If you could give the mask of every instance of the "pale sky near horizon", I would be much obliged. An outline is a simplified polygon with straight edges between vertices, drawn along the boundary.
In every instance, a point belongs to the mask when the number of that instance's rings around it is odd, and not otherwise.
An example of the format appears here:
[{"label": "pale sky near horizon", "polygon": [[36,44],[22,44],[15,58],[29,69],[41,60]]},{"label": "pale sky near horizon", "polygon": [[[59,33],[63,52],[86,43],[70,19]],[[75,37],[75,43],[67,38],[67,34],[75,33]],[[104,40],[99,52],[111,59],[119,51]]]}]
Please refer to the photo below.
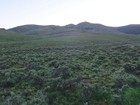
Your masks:
[{"label": "pale sky near horizon", "polygon": [[130,24],[140,24],[140,0],[0,0],[0,27],[3,28],[11,28],[16,26],[28,24],[49,25],[64,25],[72,23],[75,24],[85,21],[87,21],[93,23],[98,23],[103,24],[109,26],[120,26]]}]

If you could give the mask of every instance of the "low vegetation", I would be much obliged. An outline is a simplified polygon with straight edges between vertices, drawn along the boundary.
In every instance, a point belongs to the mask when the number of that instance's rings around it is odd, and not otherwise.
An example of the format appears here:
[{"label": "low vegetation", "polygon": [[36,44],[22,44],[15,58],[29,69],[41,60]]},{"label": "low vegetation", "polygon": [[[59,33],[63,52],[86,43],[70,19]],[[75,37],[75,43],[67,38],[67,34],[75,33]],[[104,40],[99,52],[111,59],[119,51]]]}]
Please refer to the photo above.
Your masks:
[{"label": "low vegetation", "polygon": [[28,36],[24,36],[25,39],[19,37],[16,41],[4,39],[6,40],[0,43],[0,51],[0,105],[139,105],[140,103],[140,36],[136,36],[116,34],[99,34],[83,33],[83,34],[77,35],[65,36],[63,35],[58,37],[54,36],[43,36],[31,38],[31,36],[27,41],[26,38]]}]

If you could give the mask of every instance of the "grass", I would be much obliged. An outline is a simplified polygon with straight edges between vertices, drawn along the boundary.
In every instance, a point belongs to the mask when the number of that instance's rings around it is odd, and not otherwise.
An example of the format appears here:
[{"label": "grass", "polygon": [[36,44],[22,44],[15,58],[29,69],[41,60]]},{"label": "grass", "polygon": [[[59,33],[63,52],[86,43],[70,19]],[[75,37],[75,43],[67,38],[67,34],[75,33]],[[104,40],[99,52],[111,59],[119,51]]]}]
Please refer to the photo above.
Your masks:
[{"label": "grass", "polygon": [[127,90],[124,95],[124,104],[127,105],[139,105],[140,103],[140,88],[131,88],[127,89]]},{"label": "grass", "polygon": [[57,47],[66,46],[86,46],[100,44],[124,43],[132,43],[139,44],[140,37],[136,35],[132,35],[116,34],[110,34],[104,33],[106,34],[96,33],[88,33],[84,32],[80,34],[76,35],[69,35],[47,36],[39,36],[23,35],[12,32],[1,32],[0,35],[0,46],[3,48],[10,47],[15,48],[13,47],[24,48],[29,48],[46,47],[50,47],[48,46],[54,47],[59,46]]}]

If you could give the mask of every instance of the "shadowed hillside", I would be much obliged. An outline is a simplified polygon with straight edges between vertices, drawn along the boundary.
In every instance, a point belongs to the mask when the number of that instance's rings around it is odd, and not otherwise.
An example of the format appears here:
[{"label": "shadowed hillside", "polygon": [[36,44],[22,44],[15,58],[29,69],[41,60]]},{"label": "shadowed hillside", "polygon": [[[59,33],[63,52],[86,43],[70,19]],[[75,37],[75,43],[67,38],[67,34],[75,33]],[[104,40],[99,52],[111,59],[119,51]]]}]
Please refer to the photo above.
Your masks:
[{"label": "shadowed hillside", "polygon": [[75,32],[83,32],[83,31],[95,33],[118,33],[135,34],[140,34],[140,26],[138,25],[131,25],[119,27],[111,27],[100,24],[96,24],[87,22],[82,22],[76,25],[72,24],[69,24],[65,26],[48,25],[44,26],[38,25],[26,25],[15,27],[8,30],[10,30],[15,32],[27,34],[34,35],[46,35],[63,34],[67,34],[67,31],[70,35],[70,31],[72,35],[74,31]]},{"label": "shadowed hillside", "polygon": [[28,25],[20,26],[10,29],[11,31],[24,33],[34,35],[50,35],[63,33],[67,34],[67,32],[82,32],[84,31],[96,33],[102,33],[107,32],[116,33],[118,32],[115,28],[106,26],[99,24],[95,24],[87,22],[83,22],[76,25],[72,24],[71,24],[64,26],[60,26],[50,25],[46,26],[32,25]]},{"label": "shadowed hillside", "polygon": [[140,25],[129,25],[125,26],[116,28],[118,29],[118,31],[128,34],[140,34]]}]

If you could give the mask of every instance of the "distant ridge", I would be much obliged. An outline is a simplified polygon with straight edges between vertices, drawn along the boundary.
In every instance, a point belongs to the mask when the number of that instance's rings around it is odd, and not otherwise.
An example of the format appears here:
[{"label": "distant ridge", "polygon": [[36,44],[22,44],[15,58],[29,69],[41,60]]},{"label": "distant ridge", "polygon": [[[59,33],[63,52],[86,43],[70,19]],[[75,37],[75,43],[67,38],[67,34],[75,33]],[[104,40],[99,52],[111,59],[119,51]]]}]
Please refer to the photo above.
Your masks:
[{"label": "distant ridge", "polygon": [[77,23],[77,27],[78,29],[89,30],[93,32],[117,32],[117,30],[115,28],[106,26],[101,24],[99,24],[95,23],[97,24],[93,23],[95,24],[87,22],[83,22],[78,24]]},{"label": "distant ridge", "polygon": [[45,27],[40,25],[36,25],[30,24],[32,25],[26,25],[18,26],[14,28],[10,29],[11,30],[17,32],[21,32],[22,33],[26,32],[37,29]]},{"label": "distant ridge", "polygon": [[0,31],[5,31],[7,29],[4,28],[0,28]]},{"label": "distant ridge", "polygon": [[66,33],[71,34],[74,32],[81,32],[85,31],[83,32],[99,33],[118,33],[135,34],[140,34],[140,25],[131,25],[119,27],[111,27],[100,24],[87,22],[82,22],[76,25],[74,24],[69,24],[64,26],[50,25],[32,25],[34,24],[28,25],[26,25],[18,26],[10,29],[8,30],[20,33],[35,35],[49,35],[60,34],[64,33],[62,34],[68,34]]},{"label": "distant ridge", "polygon": [[133,24],[129,25],[116,28],[118,29],[118,31],[128,34],[140,34],[140,24]]},{"label": "distant ridge", "polygon": [[8,30],[10,30],[16,32],[28,34],[37,35],[50,35],[64,33],[68,34],[66,33],[68,32],[76,32],[74,31],[78,32],[82,32],[84,31],[96,33],[94,32],[118,32],[115,28],[102,25],[103,24],[95,24],[87,22],[83,22],[76,25],[72,24],[70,24],[64,26],[48,25],[44,26],[38,25],[26,25],[15,27]]}]

